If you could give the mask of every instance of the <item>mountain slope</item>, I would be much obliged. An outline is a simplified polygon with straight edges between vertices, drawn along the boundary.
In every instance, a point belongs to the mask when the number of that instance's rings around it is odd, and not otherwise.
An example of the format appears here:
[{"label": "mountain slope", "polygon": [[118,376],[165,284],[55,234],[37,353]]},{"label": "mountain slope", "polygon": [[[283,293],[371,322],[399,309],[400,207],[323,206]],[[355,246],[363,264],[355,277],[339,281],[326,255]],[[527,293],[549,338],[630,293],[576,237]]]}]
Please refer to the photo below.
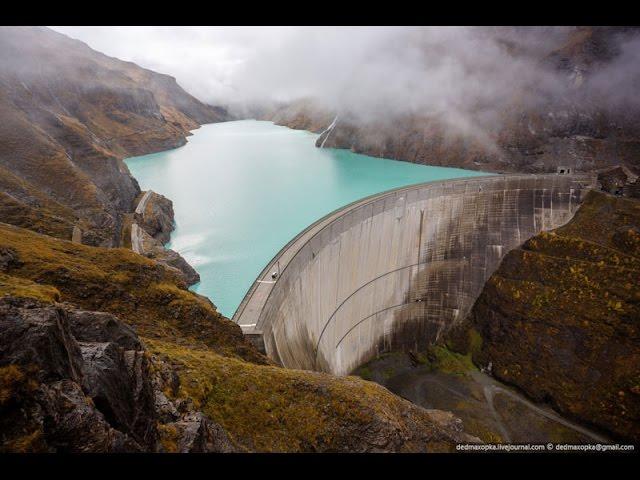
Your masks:
[{"label": "mountain slope", "polygon": [[124,157],[149,153],[179,146],[185,143],[185,137],[200,124],[226,120],[228,114],[222,109],[203,104],[180,88],[175,79],[96,52],[83,43],[43,27],[1,27],[0,32],[0,172],[0,216],[4,221],[63,238],[71,239],[74,224],[82,230],[82,243],[107,246],[117,245],[123,213],[132,211],[132,203],[141,190],[122,161]]},{"label": "mountain slope", "polygon": [[[466,70],[476,66],[466,58],[453,58],[453,65],[462,69],[454,79],[469,78],[463,84],[486,81],[479,91],[497,90],[490,102],[483,102],[481,94],[467,98],[463,89],[454,99],[459,110],[433,111],[411,104],[376,103],[378,115],[364,115],[342,106],[328,113],[319,100],[297,101],[271,110],[262,117],[293,128],[306,128],[318,133],[324,131],[338,114],[337,126],[318,139],[317,146],[328,148],[346,148],[360,153],[431,165],[452,166],[494,172],[555,172],[559,165],[589,172],[620,163],[640,173],[640,107],[634,99],[638,84],[637,53],[638,30],[630,27],[574,27],[542,49],[530,43],[513,44],[512,39],[528,33],[526,26],[519,29],[487,29],[486,34],[496,37],[494,43],[477,44],[500,52],[501,63],[489,72]],[[542,80],[538,85],[521,78],[517,87],[506,89],[503,95],[491,82],[510,84],[509,75],[519,75],[504,63],[528,65],[527,73],[537,72]],[[416,103],[425,95],[418,89],[413,89],[405,94]],[[437,55],[430,60],[446,62],[444,55]],[[434,87],[425,80],[424,89]],[[375,92],[367,94],[375,102]],[[426,52],[430,45],[422,45]]]},{"label": "mountain slope", "polygon": [[451,335],[453,346],[461,351],[473,353],[474,362],[489,368],[498,380],[517,386],[534,400],[547,402],[560,412],[609,432],[613,437],[636,442],[640,436],[640,289],[640,201],[591,191],[571,222],[551,232],[543,232],[507,254],[498,269],[488,280],[469,317],[459,331]]}]

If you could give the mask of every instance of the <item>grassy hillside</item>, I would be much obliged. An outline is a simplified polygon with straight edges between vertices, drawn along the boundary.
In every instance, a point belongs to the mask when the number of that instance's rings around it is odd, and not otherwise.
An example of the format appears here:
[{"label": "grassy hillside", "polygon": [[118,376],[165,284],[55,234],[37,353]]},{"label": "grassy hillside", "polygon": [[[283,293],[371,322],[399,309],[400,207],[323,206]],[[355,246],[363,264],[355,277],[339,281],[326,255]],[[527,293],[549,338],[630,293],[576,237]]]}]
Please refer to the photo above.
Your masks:
[{"label": "grassy hillside", "polygon": [[637,440],[640,436],[640,250],[640,201],[591,192],[570,224],[549,232],[541,233],[507,255],[496,272],[491,276],[473,309],[469,323],[455,335],[453,343],[461,350],[472,351],[474,360],[485,367],[491,362],[494,375],[500,380],[517,386],[534,399],[548,402],[565,414],[591,424],[619,438]]},{"label": "grassy hillside", "polygon": [[[107,249],[80,245],[38,234],[6,224],[0,224],[0,296],[25,297],[53,304],[63,302],[88,310],[108,312],[134,327],[157,369],[169,365],[180,381],[164,391],[171,400],[186,400],[222,427],[238,449],[254,451],[451,451],[458,441],[470,441],[453,417],[445,412],[427,411],[395,396],[381,386],[352,377],[340,378],[318,373],[283,369],[272,365],[243,338],[239,327],[218,313],[208,300],[187,290],[178,277],[152,261],[125,249]],[[164,449],[175,448],[173,428],[160,428]]]}]

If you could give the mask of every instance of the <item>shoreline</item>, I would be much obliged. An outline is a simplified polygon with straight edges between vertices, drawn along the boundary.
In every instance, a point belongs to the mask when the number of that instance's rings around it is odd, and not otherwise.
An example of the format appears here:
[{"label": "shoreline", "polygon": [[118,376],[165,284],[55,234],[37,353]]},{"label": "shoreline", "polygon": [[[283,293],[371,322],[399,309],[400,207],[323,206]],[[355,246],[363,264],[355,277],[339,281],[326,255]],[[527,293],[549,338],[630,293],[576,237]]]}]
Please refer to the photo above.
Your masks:
[{"label": "shoreline", "polygon": [[[196,269],[184,259],[180,253],[167,247],[171,240],[171,236],[175,229],[175,217],[172,200],[150,189],[146,190],[140,190],[142,195],[136,203],[132,212],[123,214],[123,224],[121,233],[125,233],[125,224],[126,216],[130,217],[126,227],[130,230],[129,234],[130,248],[134,253],[153,259],[171,270],[180,272],[188,288],[200,283],[200,276]],[[188,131],[188,135],[183,136],[184,142],[171,148],[151,152],[121,159],[127,169],[129,175],[139,186],[139,181],[130,171],[127,160],[131,159],[178,149],[188,144],[188,137],[192,135],[204,125],[225,122],[213,122],[198,125],[198,127]],[[159,224],[160,229],[145,229],[144,224],[149,225]],[[152,198],[151,211],[147,213],[147,208]],[[122,241],[121,247],[127,248]],[[156,209],[156,203],[161,203]]]},{"label": "shoreline", "polygon": [[[256,118],[230,120],[216,123],[235,123],[262,124],[264,128],[270,127],[288,135],[294,135],[297,142],[303,142],[318,155],[335,157],[335,161],[346,167],[363,164],[365,169],[370,161],[375,171],[397,168],[401,178],[392,182],[378,181],[379,185],[375,185],[369,188],[358,188],[351,194],[349,189],[339,195],[343,198],[336,202],[329,198],[326,209],[319,211],[315,207],[312,215],[302,214],[302,222],[298,221],[299,228],[294,228],[286,238],[278,238],[278,245],[274,245],[266,254],[262,252],[259,261],[252,262],[252,271],[257,275],[270,261],[277,252],[295,236],[333,211],[343,208],[351,203],[360,201],[372,195],[378,195],[392,189],[405,187],[426,181],[465,177],[475,178],[492,174],[487,172],[434,165],[415,164],[390,158],[375,157],[349,152],[349,150],[336,148],[333,153],[319,149],[316,145],[319,135],[313,131],[302,129],[297,129],[268,120]],[[222,304],[226,305],[225,314],[229,319],[236,315],[244,297],[249,290],[256,276],[246,279],[240,293],[233,292],[233,298],[229,297],[230,301],[226,302],[227,297],[223,295]],[[139,170],[142,179],[149,176],[144,171],[153,172],[151,166],[155,158],[144,159],[143,156],[129,157],[125,161],[132,170]],[[156,187],[161,192],[166,192],[169,197],[178,195],[175,190],[170,188],[160,178],[160,183],[156,182],[144,186],[150,188]],[[204,293],[211,299],[216,298],[216,291]],[[174,233],[172,230],[168,248],[171,248]],[[181,160],[186,160],[189,155],[182,152]],[[343,158],[351,155],[358,158],[349,158],[342,163]],[[140,163],[129,164],[130,159],[135,162],[140,159]],[[138,202],[143,202],[142,198],[138,197]],[[164,152],[169,152],[175,149],[169,149]],[[199,131],[194,131],[194,136]],[[157,160],[162,162],[163,158]]]}]

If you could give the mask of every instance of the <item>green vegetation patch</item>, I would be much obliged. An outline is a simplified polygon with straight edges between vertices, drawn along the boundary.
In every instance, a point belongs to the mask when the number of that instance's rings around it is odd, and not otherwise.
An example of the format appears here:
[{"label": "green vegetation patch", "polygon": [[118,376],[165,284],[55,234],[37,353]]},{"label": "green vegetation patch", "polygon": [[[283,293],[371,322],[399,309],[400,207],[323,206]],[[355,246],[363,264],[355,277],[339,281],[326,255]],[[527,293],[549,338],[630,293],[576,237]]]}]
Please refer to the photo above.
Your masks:
[{"label": "green vegetation patch", "polygon": [[435,345],[430,347],[426,354],[428,361],[427,365],[434,371],[450,374],[459,375],[466,375],[469,371],[477,370],[472,360],[471,353],[463,354],[457,353],[450,350],[445,345]]},{"label": "green vegetation patch", "polygon": [[60,300],[60,292],[55,288],[49,285],[44,285],[38,284],[29,280],[16,277],[0,273],[0,296],[9,295],[22,298],[30,298],[49,303],[55,302]]},{"label": "green vegetation patch", "polygon": [[[360,435],[378,421],[384,421],[401,428],[399,421],[409,404],[377,384],[354,377],[335,377],[327,374],[251,364],[237,359],[222,356],[210,351],[181,347],[171,343],[145,339],[146,343],[151,352],[174,365],[180,377],[178,397],[190,399],[212,419],[222,425],[237,445],[253,450],[291,452],[295,451],[340,450],[351,441],[351,435]],[[425,411],[416,409],[413,413],[422,417],[421,421],[428,425],[431,421]]]}]

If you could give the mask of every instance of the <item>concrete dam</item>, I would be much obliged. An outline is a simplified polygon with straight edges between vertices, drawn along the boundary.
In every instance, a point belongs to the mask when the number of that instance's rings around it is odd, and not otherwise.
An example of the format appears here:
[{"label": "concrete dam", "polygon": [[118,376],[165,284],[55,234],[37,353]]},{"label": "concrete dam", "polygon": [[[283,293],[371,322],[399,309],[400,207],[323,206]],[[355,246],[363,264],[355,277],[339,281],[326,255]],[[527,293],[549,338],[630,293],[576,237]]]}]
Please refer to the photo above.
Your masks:
[{"label": "concrete dam", "polygon": [[386,351],[423,348],[436,341],[453,325],[465,318],[489,277],[496,269],[505,254],[539,232],[559,227],[571,219],[589,188],[595,187],[595,177],[587,174],[503,175],[424,183],[377,194],[344,207],[317,221],[289,242],[261,273],[248,292],[233,317],[248,337],[262,345],[268,356],[285,367],[322,371],[340,375],[348,374],[363,363]]}]

